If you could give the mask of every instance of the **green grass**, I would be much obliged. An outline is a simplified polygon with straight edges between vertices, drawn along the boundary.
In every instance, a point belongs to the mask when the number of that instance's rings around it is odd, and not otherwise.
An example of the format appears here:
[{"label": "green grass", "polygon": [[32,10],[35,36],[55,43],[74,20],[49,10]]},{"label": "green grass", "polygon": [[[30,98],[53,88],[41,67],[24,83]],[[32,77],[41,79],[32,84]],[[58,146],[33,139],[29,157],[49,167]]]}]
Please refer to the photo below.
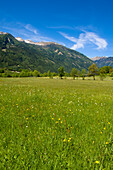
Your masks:
[{"label": "green grass", "polygon": [[35,169],[44,170],[66,170],[64,169],[75,170],[109,170],[113,169],[113,97],[113,81],[107,80],[103,81],[95,80],[63,80],[55,79],[33,78],[1,78],[0,81],[0,170],[8,169],[21,170]]}]

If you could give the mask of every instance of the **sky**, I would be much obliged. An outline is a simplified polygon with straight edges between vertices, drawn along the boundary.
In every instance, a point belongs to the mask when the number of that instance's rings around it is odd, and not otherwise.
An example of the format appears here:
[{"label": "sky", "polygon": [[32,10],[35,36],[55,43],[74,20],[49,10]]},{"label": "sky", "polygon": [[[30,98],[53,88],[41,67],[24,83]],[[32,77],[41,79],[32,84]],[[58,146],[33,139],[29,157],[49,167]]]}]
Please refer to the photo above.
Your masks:
[{"label": "sky", "polygon": [[20,37],[26,40],[27,39],[31,40],[35,42],[46,41],[46,42],[51,41],[56,42],[65,46],[72,49],[84,54],[85,55],[90,58],[97,56],[113,56],[113,1],[111,0],[52,0],[21,0],[17,1],[13,0],[6,0],[0,2],[0,31],[7,32],[11,34],[16,37]]}]

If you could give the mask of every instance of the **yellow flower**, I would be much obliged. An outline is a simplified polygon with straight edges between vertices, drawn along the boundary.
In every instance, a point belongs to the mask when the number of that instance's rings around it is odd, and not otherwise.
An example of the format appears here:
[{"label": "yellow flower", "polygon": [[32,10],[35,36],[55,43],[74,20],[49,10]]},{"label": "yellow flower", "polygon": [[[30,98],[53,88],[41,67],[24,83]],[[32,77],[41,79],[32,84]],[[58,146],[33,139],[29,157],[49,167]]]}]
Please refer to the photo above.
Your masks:
[{"label": "yellow flower", "polygon": [[25,119],[28,120],[28,118]]},{"label": "yellow flower", "polygon": [[110,124],[110,122],[107,123]]},{"label": "yellow flower", "polygon": [[66,142],[66,139],[64,139],[63,142]]},{"label": "yellow flower", "polygon": [[68,139],[71,140],[71,138]]},{"label": "yellow flower", "polygon": [[105,143],[108,144],[108,142]]},{"label": "yellow flower", "polygon": [[99,164],[99,161],[95,161],[96,164]]},{"label": "yellow flower", "polygon": [[35,117],[33,114],[32,117]]},{"label": "yellow flower", "polygon": [[55,122],[58,123],[58,121]]},{"label": "yellow flower", "polygon": [[101,132],[100,132],[101,134],[103,133]]},{"label": "yellow flower", "polygon": [[62,120],[60,123],[62,124]]},{"label": "yellow flower", "polygon": [[93,141],[93,145],[95,142],[96,141]]},{"label": "yellow flower", "polygon": [[54,120],[54,118],[51,119]]},{"label": "yellow flower", "polygon": [[104,130],[106,130],[106,127],[104,127]]},{"label": "yellow flower", "polygon": [[62,120],[60,118],[57,120]]},{"label": "yellow flower", "polygon": [[70,142],[70,140],[67,141]]}]

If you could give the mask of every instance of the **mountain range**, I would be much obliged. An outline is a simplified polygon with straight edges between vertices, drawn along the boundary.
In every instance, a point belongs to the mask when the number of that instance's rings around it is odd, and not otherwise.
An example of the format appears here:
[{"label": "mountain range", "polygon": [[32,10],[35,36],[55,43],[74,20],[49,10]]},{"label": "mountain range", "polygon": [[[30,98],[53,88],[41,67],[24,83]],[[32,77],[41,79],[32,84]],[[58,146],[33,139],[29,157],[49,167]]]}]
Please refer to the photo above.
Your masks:
[{"label": "mountain range", "polygon": [[0,68],[6,68],[14,70],[25,69],[35,70],[35,69],[41,72],[41,73],[46,72],[49,70],[52,72],[57,72],[58,68],[61,66],[63,66],[66,72],[70,72],[72,68],[76,68],[79,70],[85,69],[87,70],[89,66],[94,62],[86,56],[74,50],[72,50],[54,42],[34,42],[30,40],[24,40],[20,37],[15,38],[14,36],[8,33],[0,32]]},{"label": "mountain range", "polygon": [[94,61],[98,67],[109,66],[113,67],[113,57],[108,57],[102,56],[104,57],[100,57],[96,56],[98,57],[91,58],[93,62]]}]

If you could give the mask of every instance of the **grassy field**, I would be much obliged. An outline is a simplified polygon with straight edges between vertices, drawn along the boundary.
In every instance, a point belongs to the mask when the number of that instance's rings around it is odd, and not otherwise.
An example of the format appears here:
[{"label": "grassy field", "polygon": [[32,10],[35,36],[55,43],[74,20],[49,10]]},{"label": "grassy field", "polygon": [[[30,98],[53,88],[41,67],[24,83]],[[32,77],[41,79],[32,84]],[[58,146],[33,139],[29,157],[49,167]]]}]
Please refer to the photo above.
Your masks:
[{"label": "grassy field", "polygon": [[0,170],[8,169],[21,170],[35,169],[42,170],[67,170],[65,169],[74,170],[109,170],[113,169],[113,80],[106,81],[92,80],[65,80],[55,79],[33,78],[1,78],[0,81]]}]

